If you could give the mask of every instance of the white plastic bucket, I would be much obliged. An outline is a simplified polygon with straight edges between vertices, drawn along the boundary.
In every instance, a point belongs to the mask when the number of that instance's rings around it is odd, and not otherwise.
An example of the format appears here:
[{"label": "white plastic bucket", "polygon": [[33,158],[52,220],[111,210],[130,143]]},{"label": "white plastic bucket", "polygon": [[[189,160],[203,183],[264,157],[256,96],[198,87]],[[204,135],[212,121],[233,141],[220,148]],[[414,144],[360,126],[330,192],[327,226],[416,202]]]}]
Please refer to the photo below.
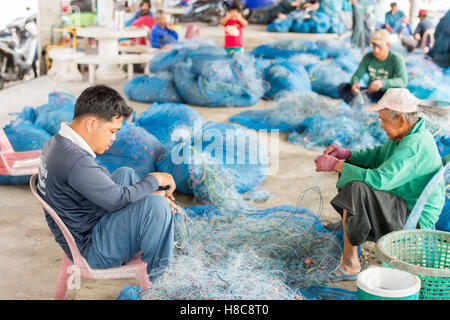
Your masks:
[{"label": "white plastic bucket", "polygon": [[369,267],[369,268],[359,273],[357,280],[357,294],[358,300],[418,300],[421,287],[421,282],[419,276],[401,270],[385,267]]}]

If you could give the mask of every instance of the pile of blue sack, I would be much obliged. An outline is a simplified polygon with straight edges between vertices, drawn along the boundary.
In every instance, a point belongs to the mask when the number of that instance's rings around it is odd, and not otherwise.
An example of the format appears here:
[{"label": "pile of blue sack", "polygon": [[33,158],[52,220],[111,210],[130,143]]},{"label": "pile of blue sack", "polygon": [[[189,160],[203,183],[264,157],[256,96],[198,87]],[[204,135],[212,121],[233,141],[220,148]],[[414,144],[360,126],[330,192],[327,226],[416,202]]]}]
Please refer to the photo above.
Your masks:
[{"label": "pile of blue sack", "polygon": [[303,10],[289,12],[285,17],[276,19],[267,26],[267,31],[272,32],[286,32],[309,33],[336,33],[341,34],[345,32],[346,28],[342,18],[342,11],[347,11],[348,7],[346,1],[338,0],[321,0],[319,10],[311,12],[306,12]]}]

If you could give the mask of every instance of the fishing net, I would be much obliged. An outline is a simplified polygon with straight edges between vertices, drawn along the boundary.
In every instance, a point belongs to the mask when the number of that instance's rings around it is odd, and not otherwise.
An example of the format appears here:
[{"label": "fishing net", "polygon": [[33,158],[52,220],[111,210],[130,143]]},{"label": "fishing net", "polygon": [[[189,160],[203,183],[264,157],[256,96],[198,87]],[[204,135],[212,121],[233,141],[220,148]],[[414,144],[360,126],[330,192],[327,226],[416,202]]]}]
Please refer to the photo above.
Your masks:
[{"label": "fishing net", "polygon": [[152,172],[156,172],[155,163],[161,156],[165,154],[165,150],[163,146],[156,137],[142,128],[124,122],[120,130],[116,134],[116,139],[109,149],[104,153],[96,156],[96,161],[101,165],[107,168],[110,173],[121,167],[130,167],[134,169],[137,175],[141,178]]},{"label": "fishing net", "polygon": [[266,69],[264,79],[269,85],[269,89],[264,96],[269,99],[276,99],[277,96],[286,94],[285,91],[292,92],[303,93],[301,92],[311,91],[311,86],[308,75],[304,67],[298,62],[290,60],[276,60]]},{"label": "fishing net", "polygon": [[204,56],[200,57],[190,58],[185,62],[181,62],[177,63],[174,71],[176,88],[186,103],[199,106],[220,107],[229,107],[233,106],[238,107],[251,106],[257,103],[261,98],[266,90],[262,80],[258,76],[254,58],[244,53],[239,53],[230,57]]},{"label": "fishing net", "polygon": [[341,83],[345,82],[349,82],[353,74],[352,72],[345,71],[338,63],[332,62],[322,62],[317,64],[310,69],[309,72],[312,90],[318,93],[334,98],[340,98],[338,91],[338,87]]},{"label": "fishing net", "polygon": [[[184,104],[168,103],[161,103],[163,104],[154,103],[145,111],[138,115],[136,122],[136,126],[142,127],[153,135],[154,135],[169,151],[176,142],[186,134],[193,135],[194,123],[201,127],[203,120],[199,113],[189,106]],[[173,136],[173,134],[177,129],[188,130],[184,134],[181,130],[177,130],[182,136],[177,138],[178,133]]]},{"label": "fishing net", "polygon": [[74,96],[68,93],[55,91],[48,95],[48,103],[37,107],[35,109],[36,120],[35,120],[34,124],[44,129],[52,135],[56,134],[59,131],[61,122],[71,122],[73,118],[76,99]]},{"label": "fishing net", "polygon": [[[223,176],[222,170],[227,170],[227,184],[234,186],[239,193],[243,193],[260,186],[266,177],[268,166],[267,151],[255,134],[243,127],[232,123],[221,123],[210,121],[202,126],[200,132],[194,132],[194,136],[175,145],[165,157],[157,163],[157,170],[159,171],[171,173],[177,185],[177,190],[186,194],[194,195],[195,183],[206,181],[208,176]],[[199,169],[202,175],[198,178],[194,175]]]},{"label": "fishing net", "polygon": [[151,289],[143,293],[142,299],[193,299],[260,300],[305,299],[301,290],[314,286],[320,286],[327,283],[330,273],[334,271],[341,262],[341,232],[325,230],[319,217],[310,210],[289,206],[279,206],[263,210],[247,211],[223,210],[219,207],[209,206],[200,206],[199,210],[195,207],[188,207],[175,217],[175,257],[172,265],[164,270],[155,270],[153,275],[158,275]]},{"label": "fishing net", "polygon": [[300,144],[308,148],[320,150],[332,144],[347,148],[354,149],[371,148],[386,142],[387,138],[385,132],[379,126],[377,113],[366,112],[362,107],[368,104],[363,94],[359,93],[352,103],[352,107],[350,112],[342,112],[332,116],[327,116],[315,115],[307,118],[303,121],[301,129],[290,134],[288,140],[295,144]]},{"label": "fishing net", "polygon": [[169,72],[173,72],[177,63],[185,61],[189,58],[199,57],[200,59],[204,56],[208,57],[213,56],[226,57],[227,55],[224,49],[219,47],[212,42],[204,41],[190,41],[180,45],[174,46],[174,48],[169,51],[159,53],[153,57],[149,64],[149,70],[151,73],[155,73],[163,71]]},{"label": "fishing net", "polygon": [[135,101],[151,103],[155,102],[162,103],[179,103],[183,101],[176,88],[173,79],[173,74],[169,72],[160,72],[153,75],[140,75],[129,81],[125,84],[123,90],[126,97],[131,100]]},{"label": "fishing net", "polygon": [[292,32],[307,33],[326,33],[330,31],[331,25],[331,18],[328,14],[321,12],[315,12],[310,18],[302,19],[304,18],[295,19],[293,25],[291,29]]},{"label": "fishing net", "polygon": [[269,32],[289,32],[294,22],[294,20],[289,18],[287,19],[278,19],[278,18],[272,22],[266,26],[268,27],[265,29]]},{"label": "fishing net", "polygon": [[264,129],[271,130],[276,129],[282,132],[289,132],[303,128],[303,121],[310,116],[319,115],[329,116],[337,114],[339,112],[345,112],[350,110],[350,107],[344,103],[339,103],[325,96],[320,95],[314,92],[310,91],[309,92],[299,93],[293,92],[285,94],[273,103],[274,107],[269,109],[255,110],[247,110],[233,116],[228,120],[231,122],[237,122],[249,128],[257,130]]},{"label": "fishing net", "polygon": [[450,232],[450,167],[447,167],[445,173],[444,171],[444,176],[445,194],[446,194],[444,207],[440,216],[435,226],[437,230],[446,231],[446,232]]},{"label": "fishing net", "polygon": [[317,45],[314,41],[300,40],[277,40],[266,43],[255,48],[250,53],[257,57],[262,57],[268,59],[274,59],[278,57],[287,58],[297,54],[304,53],[311,53],[314,49],[318,49]]}]

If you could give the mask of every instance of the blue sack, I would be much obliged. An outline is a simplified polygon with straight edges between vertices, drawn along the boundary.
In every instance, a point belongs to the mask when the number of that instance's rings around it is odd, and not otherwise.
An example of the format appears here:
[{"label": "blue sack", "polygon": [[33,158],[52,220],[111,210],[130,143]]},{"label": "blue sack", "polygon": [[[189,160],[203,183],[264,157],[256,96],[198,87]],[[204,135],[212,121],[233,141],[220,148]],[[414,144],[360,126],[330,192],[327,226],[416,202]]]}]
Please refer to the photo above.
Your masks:
[{"label": "blue sack", "polygon": [[272,32],[289,32],[295,20],[287,18],[289,19],[286,19],[282,20],[278,19],[274,20],[273,22],[267,25],[267,31]]},{"label": "blue sack", "polygon": [[160,72],[153,75],[145,75],[147,74],[140,75],[129,81],[125,84],[123,90],[126,97],[131,100],[136,101],[150,103],[156,102],[161,103],[182,103],[182,98],[178,93],[175,86],[172,73],[168,72]]},{"label": "blue sack", "polygon": [[51,92],[48,97],[49,101],[47,104],[40,106],[35,109],[36,119],[34,124],[44,129],[52,135],[56,134],[59,131],[61,122],[70,122],[73,120],[76,98],[69,94],[61,92]]},{"label": "blue sack", "polygon": [[201,128],[203,120],[199,113],[189,106],[184,104],[167,103],[161,104],[154,103],[148,109],[139,115],[136,121],[136,126],[140,126],[153,135],[164,145],[167,150],[170,150],[174,144],[179,143],[178,138],[176,141],[172,141],[172,134],[177,129],[185,129],[192,133],[196,122]]},{"label": "blue sack", "polygon": [[264,80],[268,82],[271,88],[266,92],[264,96],[269,99],[275,99],[277,95],[282,94],[285,90],[290,92],[294,91],[298,93],[309,91],[311,91],[311,86],[308,75],[304,67],[300,64],[291,60],[275,60],[266,70]]},{"label": "blue sack", "polygon": [[[45,144],[51,137],[49,133],[43,129],[34,125],[28,121],[23,121],[21,117],[19,117],[4,127],[4,131],[14,151],[18,152],[40,150],[44,147]],[[0,184],[28,184],[31,176],[14,176],[0,175]]]},{"label": "blue sack", "polygon": [[96,156],[96,161],[101,165],[107,168],[110,173],[121,167],[130,167],[134,169],[137,175],[141,178],[150,173],[156,171],[155,166],[155,162],[164,155],[166,151],[162,144],[158,140],[158,139],[144,129],[124,122],[121,129],[116,134],[116,139],[109,149],[104,153]]}]

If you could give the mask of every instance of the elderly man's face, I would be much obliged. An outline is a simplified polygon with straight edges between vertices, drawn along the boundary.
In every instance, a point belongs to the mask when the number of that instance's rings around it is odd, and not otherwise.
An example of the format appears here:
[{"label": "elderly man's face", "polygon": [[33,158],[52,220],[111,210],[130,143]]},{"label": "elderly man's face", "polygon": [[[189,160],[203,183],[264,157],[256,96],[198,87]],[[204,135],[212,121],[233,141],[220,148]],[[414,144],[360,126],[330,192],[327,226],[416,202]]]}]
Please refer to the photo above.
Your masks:
[{"label": "elderly man's face", "polygon": [[405,133],[405,124],[401,117],[397,117],[393,120],[392,120],[390,112],[388,109],[383,109],[379,111],[380,126],[386,133],[389,139],[395,141],[400,141],[404,137]]}]

